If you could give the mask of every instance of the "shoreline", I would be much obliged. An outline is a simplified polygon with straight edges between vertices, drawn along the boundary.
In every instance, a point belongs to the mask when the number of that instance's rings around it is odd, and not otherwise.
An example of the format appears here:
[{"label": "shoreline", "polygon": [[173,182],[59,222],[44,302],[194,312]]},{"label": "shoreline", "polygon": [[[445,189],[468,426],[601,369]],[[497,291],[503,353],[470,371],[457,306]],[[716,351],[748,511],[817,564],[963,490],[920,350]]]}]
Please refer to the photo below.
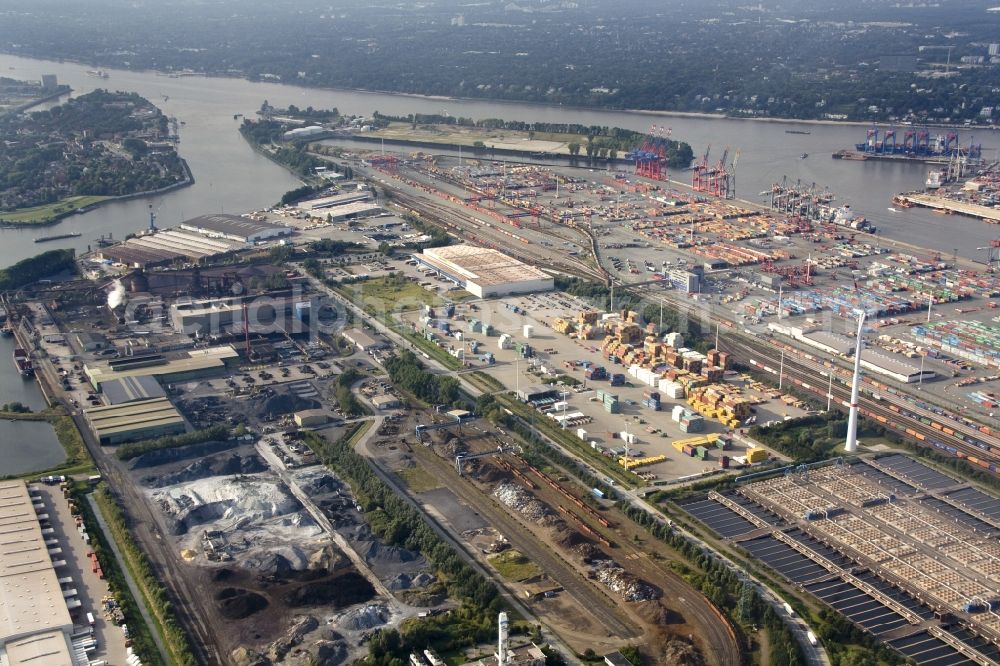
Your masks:
[{"label": "shoreline", "polygon": [[[242,76],[201,72],[176,72],[144,68],[127,69],[103,66],[97,63],[73,59],[53,60],[26,54],[0,50],[0,54],[41,62],[60,64],[70,63],[82,66],[99,67],[111,72],[144,73],[173,78],[199,77],[209,79],[243,80],[248,82],[327,91],[376,95],[390,95],[435,101],[469,102],[502,105],[525,105],[556,110],[619,113],[653,116],[687,118],[705,120],[725,120],[814,125],[819,126],[851,126],[894,125],[887,121],[810,119],[771,117],[747,117],[717,113],[625,108],[602,106],[563,104],[526,100],[514,100],[480,97],[434,95],[367,88],[355,88],[315,85],[306,83],[251,79],[246,76]],[[1000,126],[994,125],[954,123],[896,123],[901,126],[921,126],[954,129],[1000,131]]]},{"label": "shoreline", "polygon": [[[186,160],[178,156],[185,173],[185,179],[158,189],[110,197],[87,206],[60,213],[53,217],[45,220],[34,222],[22,222],[0,221],[0,229],[20,229],[50,227],[74,215],[88,213],[110,203],[116,203],[149,196],[155,196],[193,185],[196,181]],[[11,214],[17,211],[6,211]],[[0,211],[0,216],[4,215]]]}]

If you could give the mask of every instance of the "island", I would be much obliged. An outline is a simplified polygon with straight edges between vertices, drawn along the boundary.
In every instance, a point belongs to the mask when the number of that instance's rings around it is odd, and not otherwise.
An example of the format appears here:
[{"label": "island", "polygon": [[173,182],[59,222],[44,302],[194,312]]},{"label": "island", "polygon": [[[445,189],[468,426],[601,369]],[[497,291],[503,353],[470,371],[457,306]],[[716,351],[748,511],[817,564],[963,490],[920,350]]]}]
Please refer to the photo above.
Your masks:
[{"label": "island", "polygon": [[177,153],[170,120],[154,105],[137,94],[96,90],[50,109],[29,113],[8,113],[0,117],[0,140],[5,148],[0,153],[0,225],[45,224],[90,208],[104,201],[158,193],[193,183],[189,168]]}]

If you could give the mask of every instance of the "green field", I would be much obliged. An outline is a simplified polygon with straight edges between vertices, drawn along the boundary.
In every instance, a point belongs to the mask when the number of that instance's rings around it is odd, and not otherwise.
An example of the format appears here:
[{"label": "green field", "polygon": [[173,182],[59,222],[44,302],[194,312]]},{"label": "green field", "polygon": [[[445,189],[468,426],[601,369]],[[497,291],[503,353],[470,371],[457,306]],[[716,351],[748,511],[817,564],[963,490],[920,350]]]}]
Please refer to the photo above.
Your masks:
[{"label": "green field", "polygon": [[441,483],[425,469],[419,465],[399,470],[397,474],[411,491],[415,493],[421,493],[436,489],[441,487]]},{"label": "green field", "polygon": [[509,580],[520,581],[539,575],[543,572],[539,566],[516,550],[508,550],[488,558],[490,563],[500,575]]},{"label": "green field", "polygon": [[0,220],[6,223],[17,224],[43,224],[57,219],[71,213],[77,209],[97,204],[110,198],[105,196],[74,196],[49,204],[27,208],[23,208],[12,211],[0,212]]}]

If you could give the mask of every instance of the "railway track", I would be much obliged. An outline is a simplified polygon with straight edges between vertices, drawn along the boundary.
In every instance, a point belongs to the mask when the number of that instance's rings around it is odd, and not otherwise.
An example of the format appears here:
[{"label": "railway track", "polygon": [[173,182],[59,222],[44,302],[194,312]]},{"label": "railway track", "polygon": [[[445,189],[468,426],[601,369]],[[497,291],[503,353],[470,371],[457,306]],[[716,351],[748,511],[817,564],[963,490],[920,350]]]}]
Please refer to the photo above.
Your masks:
[{"label": "railway track", "polygon": [[510,512],[504,510],[465,477],[456,479],[455,471],[451,464],[421,447],[415,447],[414,451],[425,465],[432,469],[437,478],[454,480],[448,486],[461,500],[481,513],[491,524],[507,537],[512,545],[538,565],[585,609],[616,636],[627,640],[641,635],[615,606],[614,602],[583,578],[581,574],[534,537]]},{"label": "railway track", "polygon": [[[859,399],[860,412],[913,441],[935,448],[943,453],[964,459],[995,474],[1000,472],[1000,439],[992,432],[985,432],[962,421],[955,415],[944,411],[937,413],[892,393],[877,392],[866,382]],[[837,408],[849,409],[850,400],[849,377],[834,364],[825,365],[804,352],[775,340],[767,340],[737,332],[737,324],[713,314],[708,310],[676,298],[666,292],[653,295],[645,294],[648,299],[660,300],[694,320],[719,325],[719,346],[744,362],[757,360],[778,374],[777,369],[781,362],[781,350],[785,348],[784,373],[799,387],[826,399],[830,372],[835,375],[832,393]],[[930,424],[937,423],[940,429]]]},{"label": "railway track", "polygon": [[534,494],[551,506],[562,508],[570,500],[569,508],[562,511],[574,522],[582,523],[585,531],[599,539],[612,540],[617,549],[608,551],[615,559],[634,575],[661,588],[664,599],[669,607],[678,608],[685,617],[685,622],[693,626],[701,648],[708,663],[723,666],[741,663],[741,649],[734,630],[728,620],[702,594],[669,568],[633,542],[623,530],[635,523],[623,515],[599,514],[563,485],[532,467],[517,456],[512,456],[510,467],[523,484],[525,479],[541,482],[529,487]]}]

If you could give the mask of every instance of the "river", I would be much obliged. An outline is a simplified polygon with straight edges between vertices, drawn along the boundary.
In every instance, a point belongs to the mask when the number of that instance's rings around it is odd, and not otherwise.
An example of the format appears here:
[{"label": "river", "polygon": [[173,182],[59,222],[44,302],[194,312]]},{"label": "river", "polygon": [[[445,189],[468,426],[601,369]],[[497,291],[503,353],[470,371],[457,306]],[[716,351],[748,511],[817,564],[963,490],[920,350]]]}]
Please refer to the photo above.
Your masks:
[{"label": "river", "polygon": [[[251,117],[265,99],[273,105],[324,108],[337,107],[342,113],[367,115],[376,110],[391,115],[446,112],[456,116],[617,126],[646,132],[653,124],[671,127],[675,138],[689,142],[698,156],[709,146],[716,159],[725,147],[741,152],[737,166],[737,193],[739,197],[759,201],[758,193],[784,177],[826,187],[878,226],[882,235],[950,253],[956,249],[962,256],[982,260],[983,253],[975,249],[1000,236],[1000,229],[962,216],[942,216],[920,209],[890,212],[892,194],[923,187],[928,165],[873,161],[859,162],[832,160],[833,151],[864,140],[865,127],[854,125],[764,122],[748,120],[668,116],[638,112],[588,110],[505,102],[436,99],[395,94],[317,89],[236,79],[194,76],[174,78],[151,72],[107,70],[111,78],[101,79],[87,75],[87,66],[0,55],[0,73],[18,79],[39,79],[43,73],[53,73],[79,95],[99,87],[140,93],[181,122],[179,151],[191,167],[196,184],[152,199],[159,226],[169,226],[196,215],[215,212],[239,213],[271,204],[299,183],[287,171],[254,152],[238,134],[237,112]],[[117,239],[148,224],[148,201],[141,199],[107,205],[85,214],[73,216],[45,229],[0,229],[0,266],[53,247],[74,247],[82,252],[100,234],[112,233]],[[1000,131],[978,130],[975,137],[990,158],[995,158],[1000,147]],[[37,235],[81,231],[82,237],[35,245],[31,240]],[[811,132],[807,134],[787,134],[788,129]],[[685,180],[688,174],[671,174]]]},{"label": "river", "polygon": [[[10,474],[20,474],[53,467],[65,460],[65,454],[50,423],[42,421],[0,421],[0,477]],[[0,404],[19,402],[38,412],[47,406],[36,381],[22,379],[13,364],[12,355],[15,343],[13,338],[0,338]]]}]

